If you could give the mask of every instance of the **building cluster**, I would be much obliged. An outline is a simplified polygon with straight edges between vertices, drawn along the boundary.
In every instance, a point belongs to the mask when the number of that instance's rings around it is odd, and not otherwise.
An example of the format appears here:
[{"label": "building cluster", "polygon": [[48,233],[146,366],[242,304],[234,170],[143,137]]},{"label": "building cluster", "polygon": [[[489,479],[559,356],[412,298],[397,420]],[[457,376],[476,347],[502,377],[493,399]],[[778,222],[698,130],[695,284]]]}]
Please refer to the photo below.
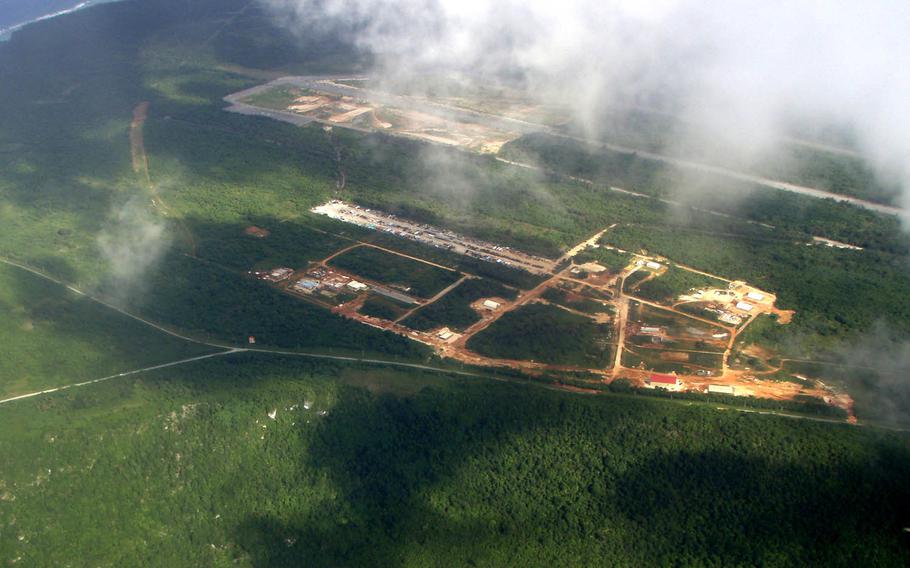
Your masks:
[{"label": "building cluster", "polygon": [[294,271],[293,269],[285,267],[280,267],[265,271],[254,271],[250,273],[258,279],[270,282],[280,282],[289,278],[293,275]]},{"label": "building cluster", "polygon": [[291,286],[292,290],[305,294],[317,294],[329,298],[334,298],[343,291],[358,292],[368,290],[369,286],[356,280],[349,276],[324,267],[317,267],[307,272]]},{"label": "building cluster", "polygon": [[769,307],[774,302],[774,298],[750,288],[741,282],[731,282],[727,290],[718,289],[696,290],[690,294],[684,295],[681,299],[685,299],[708,302],[705,307],[706,311],[716,314],[720,322],[738,326],[744,319],[752,315],[757,306]]}]

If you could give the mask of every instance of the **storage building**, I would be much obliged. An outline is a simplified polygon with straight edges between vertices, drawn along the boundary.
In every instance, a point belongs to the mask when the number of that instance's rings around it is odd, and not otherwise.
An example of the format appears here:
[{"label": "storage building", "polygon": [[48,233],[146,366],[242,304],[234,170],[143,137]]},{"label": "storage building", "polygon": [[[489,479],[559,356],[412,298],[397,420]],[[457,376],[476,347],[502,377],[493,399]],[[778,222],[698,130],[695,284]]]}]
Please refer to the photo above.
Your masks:
[{"label": "storage building", "polygon": [[682,389],[682,383],[676,375],[653,373],[645,382],[645,387],[653,389],[659,388],[672,391],[678,391]]},{"label": "storage building", "polygon": [[712,384],[708,386],[708,393],[717,394],[724,394],[735,395],[735,387],[731,385],[726,385]]},{"label": "storage building", "polygon": [[499,308],[500,304],[499,303],[492,300],[485,300],[482,305],[485,309],[491,310],[495,310]]}]

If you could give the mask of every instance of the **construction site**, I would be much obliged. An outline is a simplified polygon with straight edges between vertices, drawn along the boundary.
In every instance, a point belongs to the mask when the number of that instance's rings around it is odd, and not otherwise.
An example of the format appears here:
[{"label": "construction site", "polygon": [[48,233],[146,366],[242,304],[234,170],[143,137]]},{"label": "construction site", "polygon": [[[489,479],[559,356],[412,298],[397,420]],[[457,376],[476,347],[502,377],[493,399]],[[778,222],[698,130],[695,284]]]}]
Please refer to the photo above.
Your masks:
[{"label": "construction site", "polygon": [[[767,353],[763,364],[754,368],[741,364],[736,338],[758,317],[768,317],[785,326],[794,313],[776,308],[776,295],[740,281],[731,281],[678,264],[669,259],[645,256],[600,244],[609,226],[556,259],[546,259],[428,225],[335,200],[312,209],[316,213],[363,227],[537,275],[541,282],[527,290],[501,286],[497,295],[465,295],[463,291],[486,280],[480,276],[360,240],[304,267],[278,267],[251,275],[284,292],[370,326],[399,334],[431,347],[441,357],[471,365],[513,369],[532,375],[572,374],[605,384],[622,378],[637,387],[785,400],[809,398],[852,411],[852,399],[822,382],[800,376],[784,377],[783,363]],[[571,352],[575,345],[554,346],[553,353],[538,351],[524,357],[512,357],[508,346],[489,345],[505,335],[521,343],[521,334],[530,329],[547,330],[549,317],[565,326],[562,335],[582,338],[577,360],[569,360],[554,351]],[[653,301],[639,296],[637,290],[645,282],[663,277],[670,270],[690,271],[709,277],[720,285],[686,290],[669,301]],[[344,260],[360,250],[382,255],[407,265],[393,278],[379,277],[344,268]],[[470,324],[427,323],[419,318],[436,304],[445,302],[471,312]],[[625,266],[609,268],[593,261],[577,262],[575,257],[599,248],[610,249],[610,254],[623,255]],[[437,286],[420,293],[408,276],[424,269],[440,273]],[[520,325],[511,336],[509,325]]]},{"label": "construction site", "polygon": [[245,114],[258,114],[298,124],[317,122],[329,127],[335,126],[370,132],[383,132],[396,136],[406,137],[480,153],[496,154],[504,144],[519,137],[523,131],[505,121],[498,123],[482,120],[471,111],[408,97],[354,87],[340,80],[310,77],[288,77],[226,97],[233,104],[228,110]]},{"label": "construction site", "polygon": [[[333,199],[310,210],[340,222],[534,275],[541,282],[527,289],[483,295],[480,276],[450,267],[440,268],[458,272],[459,278],[424,295],[414,294],[404,276],[390,282],[335,263],[350,247],[306,267],[283,267],[280,280],[266,274],[258,277],[305,301],[316,303],[364,324],[397,333],[429,346],[441,357],[472,365],[514,369],[530,375],[566,374],[603,382],[625,379],[638,387],[787,400],[810,397],[852,412],[852,399],[819,381],[786,372],[784,360],[736,340],[759,318],[770,318],[778,325],[788,325],[794,312],[778,308],[776,295],[739,280],[731,280],[685,266],[670,259],[618,249],[600,241],[610,226],[572,247],[558,259],[546,258],[377,210]],[[301,125],[312,123],[408,137],[474,152],[495,154],[506,142],[547,127],[526,120],[539,112],[529,101],[502,100],[490,107],[483,97],[436,96],[424,97],[390,93],[367,77],[283,77],[226,97],[229,111],[264,116]],[[702,285],[675,291],[672,297],[656,298],[644,293],[650,282],[670,282],[680,271],[701,278]],[[550,338],[553,348],[509,349],[506,343],[535,343],[534,337],[521,337],[522,333],[543,334],[558,328],[560,335]],[[575,257],[600,247],[624,258],[620,265],[605,266],[589,258],[576,262]],[[420,263],[434,264],[389,248],[359,241],[355,246],[376,249]],[[451,321],[431,315],[436,311],[455,311],[462,315]],[[580,337],[576,346],[559,343],[563,336]],[[818,241],[820,245],[837,246],[842,243]],[[546,122],[557,119],[551,108]]]}]

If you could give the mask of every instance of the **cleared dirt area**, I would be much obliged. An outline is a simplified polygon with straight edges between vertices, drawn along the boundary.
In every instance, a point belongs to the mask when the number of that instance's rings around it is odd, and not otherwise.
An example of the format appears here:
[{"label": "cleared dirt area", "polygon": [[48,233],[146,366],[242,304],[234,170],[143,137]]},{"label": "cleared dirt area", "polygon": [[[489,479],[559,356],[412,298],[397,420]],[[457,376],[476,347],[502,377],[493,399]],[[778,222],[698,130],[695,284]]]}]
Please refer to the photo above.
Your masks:
[{"label": "cleared dirt area", "polygon": [[[441,108],[414,108],[405,97],[401,97],[402,106],[376,101],[368,91],[362,91],[356,96],[345,94],[351,87],[329,80],[309,82],[306,87],[288,88],[283,85],[274,86],[288,99],[283,109],[270,100],[269,108],[294,114],[331,126],[337,126],[361,130],[386,132],[393,135],[414,138],[437,144],[460,147],[470,151],[482,153],[497,153],[504,144],[517,138],[521,133],[498,129],[476,121],[463,120],[456,114],[441,112]],[[260,100],[269,100],[269,92],[268,89],[240,99],[241,103],[258,107]],[[270,97],[280,100],[280,94]]]},{"label": "cleared dirt area", "polygon": [[[529,374],[572,373],[606,382],[621,378],[643,387],[655,372],[672,373],[680,380],[679,390],[714,392],[787,400],[796,399],[819,400],[851,411],[852,400],[817,381],[792,382],[776,380],[769,371],[729,368],[735,340],[761,314],[772,314],[782,326],[793,313],[775,308],[776,296],[741,281],[728,281],[669,261],[631,254],[629,264],[618,270],[587,262],[575,263],[573,258],[594,245],[609,227],[571,248],[558,262],[533,256],[492,243],[478,241],[445,230],[333,200],[313,210],[333,218],[455,252],[549,276],[532,289],[518,292],[514,298],[476,297],[469,304],[480,319],[463,329],[429,325],[420,330],[407,327],[408,318],[424,306],[440,301],[473,275],[465,274],[430,297],[419,298],[358,273],[356,269],[341,270],[328,263],[354,250],[375,245],[359,242],[343,248],[273,285],[364,324],[402,335],[432,347],[439,356],[472,365],[513,369]],[[557,364],[489,356],[500,351],[485,346],[486,356],[469,349],[471,340],[504,318],[527,306],[545,306],[567,313],[563,319],[587,320],[596,334],[579,334],[598,345],[578,345],[575,351],[586,354],[601,349],[602,366],[584,365],[584,357]],[[669,277],[671,267],[709,278],[725,287],[686,290],[662,304],[635,296],[634,290],[645,281]],[[361,312],[370,294],[380,294],[403,307],[386,310],[387,318],[379,317],[384,310],[380,307]],[[436,268],[453,269],[383,247],[374,247]],[[500,353],[513,355],[508,349]]]},{"label": "cleared dirt area", "polygon": [[525,270],[534,274],[550,274],[557,263],[552,260],[527,254],[510,248],[479,240],[425,224],[407,220],[394,215],[335,200],[316,207],[310,211],[373,230],[383,231],[397,236],[461,254]]}]

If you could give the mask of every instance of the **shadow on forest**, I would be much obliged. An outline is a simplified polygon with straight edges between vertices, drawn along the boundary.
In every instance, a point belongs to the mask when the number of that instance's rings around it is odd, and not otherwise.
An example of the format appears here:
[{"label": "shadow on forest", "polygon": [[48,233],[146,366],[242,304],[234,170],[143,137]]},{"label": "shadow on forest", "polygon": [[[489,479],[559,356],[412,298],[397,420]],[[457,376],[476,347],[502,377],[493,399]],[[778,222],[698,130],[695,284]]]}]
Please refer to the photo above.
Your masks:
[{"label": "shadow on forest", "polygon": [[[685,450],[683,440],[646,449],[628,439],[621,442],[634,460],[624,472],[593,462],[573,475],[590,475],[581,497],[559,491],[579,480],[554,478],[551,467],[538,461],[528,468],[515,463],[515,439],[541,439],[577,428],[574,403],[558,397],[514,397],[503,393],[453,401],[450,394],[427,389],[414,398],[404,399],[347,391],[310,442],[310,451],[300,467],[322,470],[339,490],[338,498],[287,523],[269,515],[254,515],[236,529],[236,539],[258,568],[289,566],[396,566],[411,558],[447,558],[451,565],[497,563],[535,547],[550,554],[570,553],[539,563],[572,565],[582,558],[610,565],[601,547],[602,530],[626,535],[624,553],[648,566],[711,558],[716,565],[753,564],[783,559],[827,562],[832,549],[862,564],[874,561],[876,547],[897,545],[900,522],[907,522],[910,494],[897,481],[910,472],[910,456],[882,448],[874,464],[830,462],[826,465],[779,463],[729,449]],[[648,405],[632,404],[597,415],[609,435],[624,436],[616,427],[620,422],[639,422],[638,428],[660,428]],[[464,463],[481,461],[483,480],[458,477]],[[485,509],[467,510],[459,506],[466,502]],[[505,493],[483,491],[506,484]]]}]

